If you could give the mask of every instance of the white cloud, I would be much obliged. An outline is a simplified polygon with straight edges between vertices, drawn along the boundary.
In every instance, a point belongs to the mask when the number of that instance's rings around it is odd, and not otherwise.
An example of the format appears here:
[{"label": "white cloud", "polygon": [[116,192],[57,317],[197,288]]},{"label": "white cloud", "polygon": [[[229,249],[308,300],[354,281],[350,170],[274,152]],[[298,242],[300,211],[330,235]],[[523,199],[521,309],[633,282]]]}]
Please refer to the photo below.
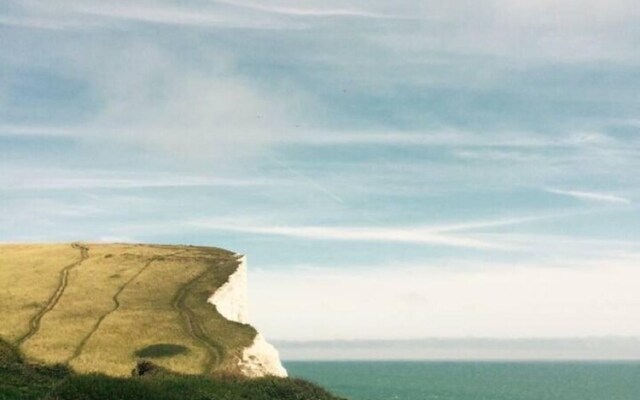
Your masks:
[{"label": "white cloud", "polygon": [[[214,45],[204,44],[192,44],[196,50],[198,62],[175,55],[173,51],[160,44],[141,40],[132,40],[124,43],[107,40],[99,49],[80,52],[76,44],[66,46],[61,57],[69,62],[67,73],[72,74],[91,91],[93,97],[100,100],[91,116],[79,126],[69,127],[68,134],[83,138],[126,143],[167,153],[179,159],[212,159],[220,161],[237,158],[248,158],[276,141],[282,141],[294,133],[294,124],[313,105],[304,93],[284,85],[269,89],[237,73],[232,55]],[[23,128],[14,127],[14,131],[26,133],[32,132],[34,127],[27,126]],[[56,127],[55,132],[63,131],[60,127]]]},{"label": "white cloud", "polygon": [[554,189],[547,189],[546,191],[550,193],[566,196],[574,198],[585,201],[589,201],[605,203],[620,204],[631,204],[631,200],[625,197],[620,196],[607,193],[594,192],[582,191],[568,190]]},{"label": "white cloud", "polygon": [[[186,43],[179,38],[181,31],[164,41],[149,38],[139,26],[124,38],[117,38],[104,32],[94,35],[78,35],[71,39],[58,42],[36,53],[35,45],[13,56],[15,65],[24,64],[23,70],[40,68],[51,72],[52,77],[70,77],[86,95],[87,113],[63,126],[54,123],[25,121],[25,125],[13,125],[5,121],[5,132],[14,135],[45,134],[72,136],[89,139],[96,138],[109,142],[121,142],[164,151],[183,159],[230,159],[252,155],[274,141],[290,135],[297,120],[312,107],[303,91],[284,85],[268,85],[237,71],[236,53],[215,40],[191,39]],[[6,17],[17,21],[27,16],[64,28],[67,20],[99,20],[107,27],[112,23],[122,27],[122,21],[155,22],[178,25],[200,26],[209,24],[213,26],[276,29],[284,25],[272,18],[251,19],[239,14],[219,13],[214,9],[201,10],[193,5],[158,4],[112,1],[97,3],[71,1],[62,6],[54,6],[36,0],[30,7]],[[286,22],[287,29],[296,24]]]},{"label": "white cloud", "polygon": [[[286,134],[286,119],[284,115],[288,101],[281,97],[271,98],[232,74],[227,75],[222,71],[204,74],[173,67],[176,61],[167,59],[166,55],[157,53],[150,57],[159,59],[151,62],[127,51],[131,63],[117,66],[104,89],[107,93],[109,103],[96,122],[97,127],[106,127],[117,134],[121,139],[145,146],[156,147],[182,157],[216,158],[249,154],[267,144],[275,137]],[[147,64],[141,68],[132,64],[138,61]],[[124,81],[118,78],[119,74],[128,75]],[[117,69],[130,67],[129,71]]]}]

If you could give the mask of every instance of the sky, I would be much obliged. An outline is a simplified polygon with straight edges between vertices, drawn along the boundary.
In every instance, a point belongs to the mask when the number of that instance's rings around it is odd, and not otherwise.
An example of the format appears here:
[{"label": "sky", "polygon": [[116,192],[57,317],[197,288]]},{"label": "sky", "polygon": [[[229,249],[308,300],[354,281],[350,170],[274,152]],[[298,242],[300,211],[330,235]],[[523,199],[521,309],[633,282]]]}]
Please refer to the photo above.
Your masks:
[{"label": "sky", "polygon": [[302,0],[77,1],[3,0],[0,11],[0,242],[97,241],[213,245],[248,255],[252,321],[270,338],[285,341],[554,338],[640,336],[640,206],[640,10],[633,0],[517,0],[456,1]]}]

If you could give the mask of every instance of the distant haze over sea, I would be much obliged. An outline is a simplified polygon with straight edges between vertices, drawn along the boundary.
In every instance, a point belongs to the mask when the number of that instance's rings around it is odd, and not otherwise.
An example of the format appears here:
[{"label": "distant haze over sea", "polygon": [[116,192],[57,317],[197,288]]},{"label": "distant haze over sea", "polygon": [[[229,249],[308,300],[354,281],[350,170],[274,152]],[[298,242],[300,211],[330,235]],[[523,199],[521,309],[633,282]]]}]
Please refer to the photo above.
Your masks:
[{"label": "distant haze over sea", "polygon": [[325,341],[275,341],[283,359],[288,360],[640,360],[640,338],[606,337],[592,338],[496,339],[486,338],[391,340],[347,340]]}]

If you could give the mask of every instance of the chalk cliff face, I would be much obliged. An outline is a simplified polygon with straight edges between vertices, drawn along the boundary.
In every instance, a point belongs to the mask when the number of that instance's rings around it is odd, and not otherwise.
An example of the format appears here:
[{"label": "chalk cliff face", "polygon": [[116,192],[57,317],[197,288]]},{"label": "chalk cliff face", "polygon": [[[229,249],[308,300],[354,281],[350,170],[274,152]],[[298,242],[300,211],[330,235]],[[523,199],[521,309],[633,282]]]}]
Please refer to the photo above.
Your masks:
[{"label": "chalk cliff face", "polygon": [[247,277],[246,256],[239,256],[238,261],[238,266],[235,272],[229,277],[227,282],[217,290],[208,300],[208,302],[215,305],[219,313],[227,319],[235,322],[248,323],[248,309],[247,286]]},{"label": "chalk cliff face", "polygon": [[266,375],[270,375],[282,377],[287,377],[287,370],[281,364],[278,353],[274,346],[268,343],[262,334],[258,333],[256,336],[252,345],[244,350],[240,364],[241,370],[245,376],[252,377],[261,377]]},{"label": "chalk cliff face", "polygon": [[[246,257],[238,255],[238,268],[229,278],[227,282],[222,286],[209,298],[208,302],[216,306],[219,313],[228,320],[248,324],[248,316],[247,275]],[[245,348],[238,365],[243,374],[249,377],[260,377],[268,375],[282,377],[287,377],[287,372],[282,365],[277,351],[259,332],[250,347]]]}]

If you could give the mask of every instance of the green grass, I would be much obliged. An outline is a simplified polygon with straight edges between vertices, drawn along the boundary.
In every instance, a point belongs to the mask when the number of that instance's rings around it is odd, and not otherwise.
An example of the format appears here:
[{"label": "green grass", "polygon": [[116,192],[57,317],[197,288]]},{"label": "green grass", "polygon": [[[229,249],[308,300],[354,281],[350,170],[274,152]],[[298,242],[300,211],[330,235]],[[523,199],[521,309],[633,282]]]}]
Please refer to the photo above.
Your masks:
[{"label": "green grass", "polygon": [[159,368],[153,373],[139,377],[119,378],[96,374],[78,374],[63,366],[42,366],[26,363],[15,348],[0,340],[0,400],[250,400],[340,400],[314,384],[299,379],[271,378],[247,379],[228,376],[212,377],[179,375]]},{"label": "green grass", "polygon": [[[238,373],[238,361],[243,349],[251,345],[257,332],[252,326],[227,320],[207,300],[236,270],[238,262],[234,254],[223,249],[185,246],[76,244],[72,245],[0,245],[0,336],[17,347],[28,361],[47,365],[62,364],[79,373],[99,373],[116,377],[127,377],[140,359],[148,357],[167,370],[183,374]],[[173,346],[181,351],[168,351],[167,345]]]}]

